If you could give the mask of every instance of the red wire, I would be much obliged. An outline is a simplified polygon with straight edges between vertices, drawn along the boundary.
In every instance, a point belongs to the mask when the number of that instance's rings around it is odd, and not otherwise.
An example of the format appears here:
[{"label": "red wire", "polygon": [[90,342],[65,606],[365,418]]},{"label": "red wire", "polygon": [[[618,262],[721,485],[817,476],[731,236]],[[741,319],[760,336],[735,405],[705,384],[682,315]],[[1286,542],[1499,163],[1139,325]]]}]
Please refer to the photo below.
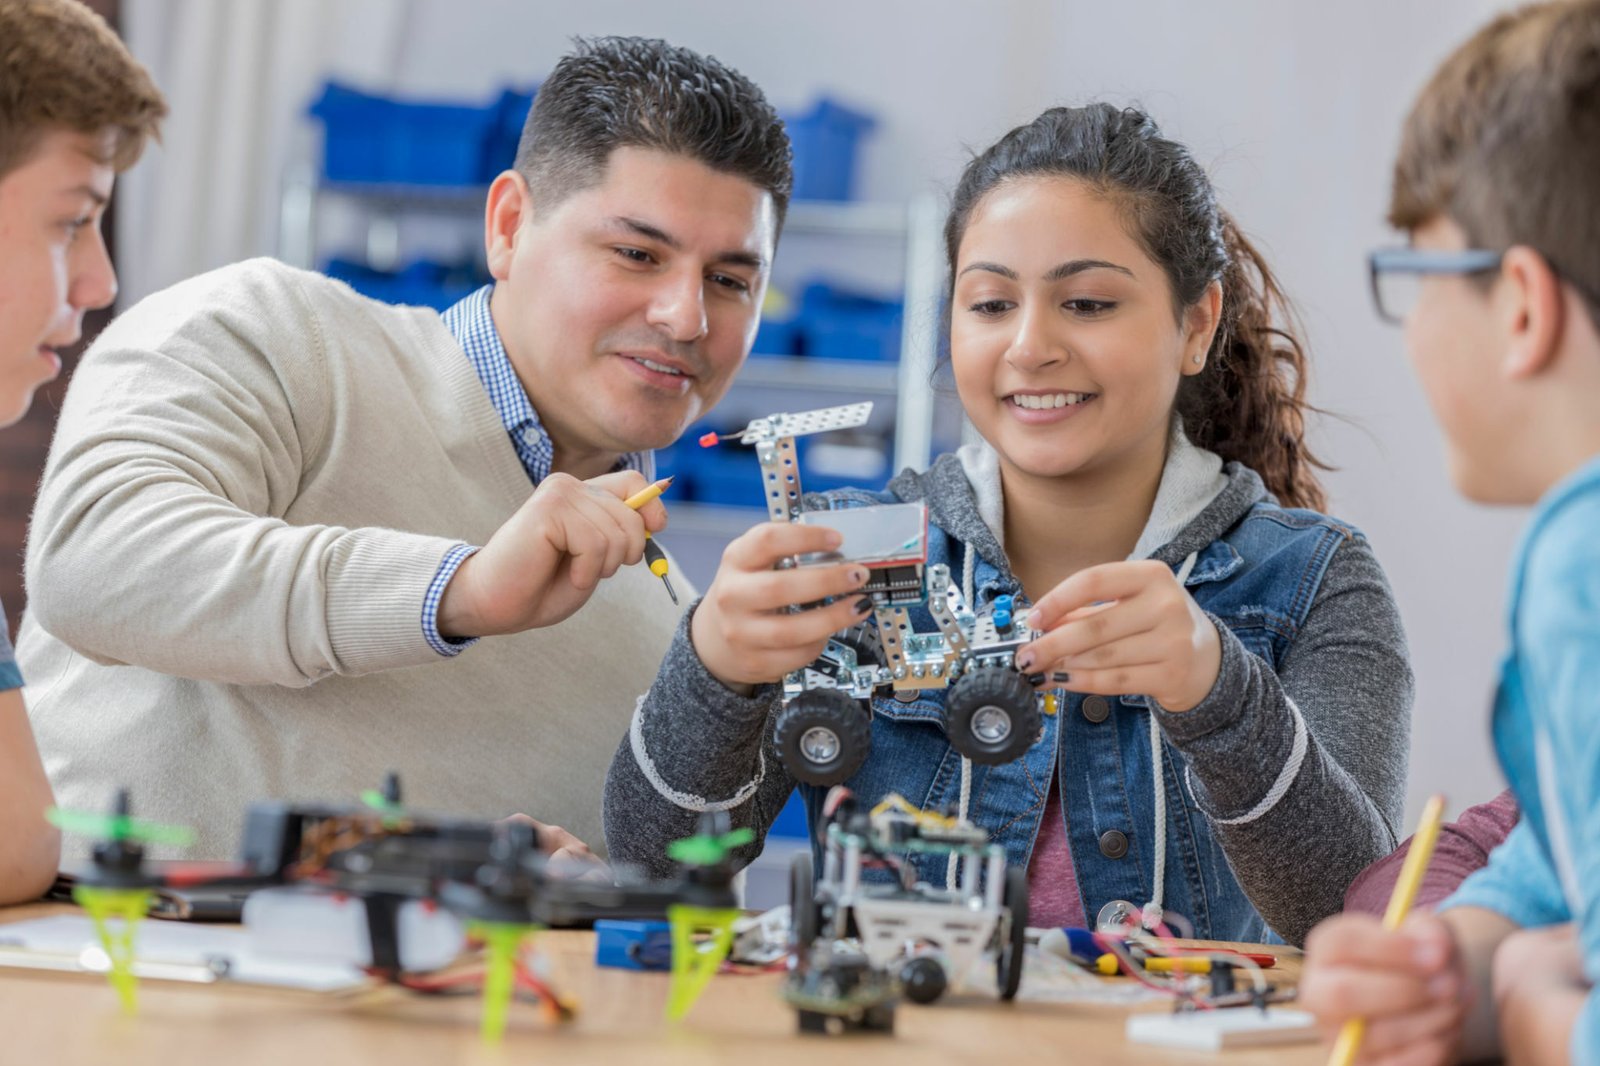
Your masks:
[{"label": "red wire", "polygon": [[829,792],[825,800],[823,811],[824,819],[831,818],[841,803],[853,795],[849,789],[841,785],[836,785]]}]

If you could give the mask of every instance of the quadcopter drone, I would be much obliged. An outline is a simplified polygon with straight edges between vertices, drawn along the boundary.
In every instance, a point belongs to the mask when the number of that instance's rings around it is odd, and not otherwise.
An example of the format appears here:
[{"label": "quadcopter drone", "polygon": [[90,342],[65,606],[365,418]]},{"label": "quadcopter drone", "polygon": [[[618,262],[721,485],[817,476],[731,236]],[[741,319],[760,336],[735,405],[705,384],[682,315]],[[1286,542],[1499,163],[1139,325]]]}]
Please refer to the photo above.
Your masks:
[{"label": "quadcopter drone", "polygon": [[[50,820],[64,830],[96,838],[90,868],[74,886],[74,897],[88,912],[111,962],[110,979],[128,1012],[134,1011],[133,944],[138,922],[147,914],[156,889],[233,887],[251,890],[245,921],[255,900],[288,887],[337,907],[357,899],[364,909],[366,948],[354,962],[382,980],[421,992],[484,990],[483,1036],[492,1041],[503,1033],[508,1004],[516,988],[532,993],[558,1020],[571,1016],[571,1007],[536,976],[522,958],[534,930],[607,918],[668,918],[675,946],[669,1016],[685,1015],[727,954],[738,909],[730,851],[751,839],[750,830],[728,830],[726,814],[703,816],[699,833],[668,846],[683,871],[678,878],[655,882],[622,871],[615,881],[595,881],[565,874],[543,855],[532,824],[439,817],[402,808],[398,778],[390,773],[383,790],[364,793],[362,803],[343,805],[256,803],[247,812],[240,861],[235,868],[152,866],[144,859],[146,843],[183,844],[193,838],[190,830],[134,819],[127,790],[119,791],[109,816],[52,810]],[[486,960],[481,972],[438,979],[407,967],[422,956],[405,943],[406,909],[420,903],[442,909],[457,920],[430,969],[453,962],[471,933],[485,944]]]}]

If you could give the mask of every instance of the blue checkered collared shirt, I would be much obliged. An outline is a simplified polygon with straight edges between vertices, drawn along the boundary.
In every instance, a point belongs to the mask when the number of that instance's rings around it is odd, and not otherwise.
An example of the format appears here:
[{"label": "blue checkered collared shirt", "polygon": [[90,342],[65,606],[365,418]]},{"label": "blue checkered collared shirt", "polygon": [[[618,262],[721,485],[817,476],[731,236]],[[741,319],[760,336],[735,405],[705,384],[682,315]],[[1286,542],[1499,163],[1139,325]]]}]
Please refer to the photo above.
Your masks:
[{"label": "blue checkered collared shirt", "polygon": [[[491,285],[486,285],[441,313],[443,324],[461,345],[485,389],[532,484],[537,485],[550,474],[554,446],[513,367],[501,341],[490,312]],[[431,647],[441,655],[454,656],[475,642],[475,638],[448,640],[437,631],[437,612],[445,588],[463,561],[478,549],[464,543],[453,547],[445,556],[426,593],[421,619],[424,635]],[[653,480],[655,465],[652,451],[625,454],[613,470],[634,469]]]}]

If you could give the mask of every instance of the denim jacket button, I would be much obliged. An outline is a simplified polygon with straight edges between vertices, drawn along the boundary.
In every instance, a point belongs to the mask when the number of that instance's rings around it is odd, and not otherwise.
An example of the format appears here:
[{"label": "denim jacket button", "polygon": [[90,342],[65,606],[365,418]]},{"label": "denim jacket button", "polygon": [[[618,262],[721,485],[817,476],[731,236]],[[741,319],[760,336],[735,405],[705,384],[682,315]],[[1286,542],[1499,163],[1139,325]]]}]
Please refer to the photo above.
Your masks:
[{"label": "denim jacket button", "polygon": [[1111,859],[1121,859],[1128,851],[1128,839],[1122,831],[1116,830],[1108,830],[1099,837],[1099,848],[1104,856]]},{"label": "denim jacket button", "polygon": [[1108,701],[1102,695],[1090,695],[1083,700],[1080,708],[1084,718],[1090,722],[1098,724],[1106,720],[1110,712]]}]

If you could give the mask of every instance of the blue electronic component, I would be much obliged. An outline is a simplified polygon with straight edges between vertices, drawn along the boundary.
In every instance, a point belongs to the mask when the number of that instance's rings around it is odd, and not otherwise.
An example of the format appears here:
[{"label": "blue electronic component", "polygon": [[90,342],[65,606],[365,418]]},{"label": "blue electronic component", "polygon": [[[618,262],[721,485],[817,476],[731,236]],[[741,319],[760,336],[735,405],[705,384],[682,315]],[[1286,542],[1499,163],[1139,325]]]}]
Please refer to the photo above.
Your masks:
[{"label": "blue electronic component", "polygon": [[1014,601],[1013,595],[1003,594],[996,597],[993,605],[992,620],[998,632],[1005,634],[1011,630],[1013,622],[1012,614]]},{"label": "blue electronic component", "polygon": [[635,970],[668,970],[671,965],[671,943],[670,924],[665,921],[638,921],[601,919],[595,921],[596,943],[596,965]]}]

